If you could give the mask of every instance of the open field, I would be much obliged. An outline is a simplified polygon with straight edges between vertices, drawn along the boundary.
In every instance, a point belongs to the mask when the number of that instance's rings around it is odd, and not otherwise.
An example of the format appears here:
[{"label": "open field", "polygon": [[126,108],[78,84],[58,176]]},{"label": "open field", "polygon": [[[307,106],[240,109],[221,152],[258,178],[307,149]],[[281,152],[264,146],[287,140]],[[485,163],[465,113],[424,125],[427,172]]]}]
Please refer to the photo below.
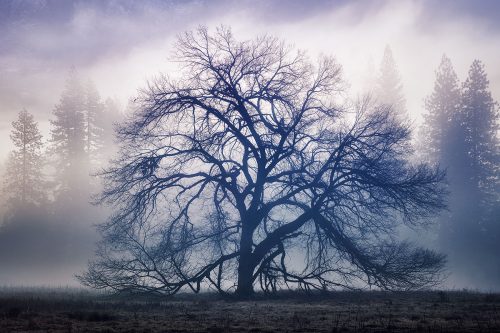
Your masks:
[{"label": "open field", "polygon": [[443,292],[404,292],[396,293],[374,292],[335,292],[319,295],[306,295],[295,293],[284,293],[272,298],[257,297],[249,301],[236,301],[212,295],[179,296],[168,299],[163,298],[97,294],[84,291],[64,289],[27,290],[3,289],[0,293],[0,332],[211,332],[394,332],[500,332],[500,294],[489,294],[451,291]]}]

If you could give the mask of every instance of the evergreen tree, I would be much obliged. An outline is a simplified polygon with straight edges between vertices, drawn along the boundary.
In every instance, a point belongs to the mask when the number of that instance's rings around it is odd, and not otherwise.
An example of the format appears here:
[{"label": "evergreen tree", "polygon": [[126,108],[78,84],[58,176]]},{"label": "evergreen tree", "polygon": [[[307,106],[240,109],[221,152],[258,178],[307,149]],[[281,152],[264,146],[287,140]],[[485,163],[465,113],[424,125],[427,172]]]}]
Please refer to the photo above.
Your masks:
[{"label": "evergreen tree", "polygon": [[18,115],[18,119],[11,124],[13,128],[10,136],[15,148],[10,154],[7,163],[4,182],[4,193],[6,193],[9,205],[18,208],[22,208],[28,205],[40,205],[44,203],[46,198],[46,194],[44,190],[44,178],[42,172],[43,161],[42,150],[43,145],[42,140],[42,136],[32,114],[23,109]]},{"label": "evergreen tree", "polygon": [[483,64],[478,60],[474,60],[469,70],[467,78],[462,86],[461,122],[463,135],[463,163],[458,163],[452,167],[455,171],[455,178],[453,182],[454,201],[452,208],[452,217],[456,226],[453,240],[457,251],[465,246],[469,252],[464,256],[471,265],[467,264],[462,269],[472,281],[481,281],[484,286],[498,285],[500,281],[500,260],[497,253],[500,236],[500,230],[499,169],[499,144],[497,135],[498,127],[498,105],[492,98],[486,73]]},{"label": "evergreen tree", "polygon": [[104,105],[101,101],[101,97],[93,82],[89,80],[85,86],[85,102],[84,106],[85,126],[85,150],[89,159],[89,163],[93,168],[99,165],[102,158],[102,151],[104,144],[103,138],[104,134],[103,122],[104,114]]},{"label": "evergreen tree", "polygon": [[497,190],[499,157],[499,146],[497,134],[498,128],[498,118],[499,114],[498,105],[493,99],[489,87],[489,82],[482,62],[478,60],[474,60],[469,70],[468,77],[463,85],[462,100],[462,116],[465,129],[465,143],[470,162],[467,166],[470,170],[470,180],[473,185],[477,189],[485,203],[492,202],[495,198],[495,191]]},{"label": "evergreen tree", "polygon": [[394,110],[396,115],[403,119],[406,119],[406,101],[404,97],[402,84],[400,75],[390,47],[386,46],[380,66],[380,71],[375,90],[377,99],[380,103],[391,106]]},{"label": "evergreen tree", "polygon": [[468,77],[460,89],[459,81],[448,58],[444,55],[436,74],[436,80],[432,94],[427,98],[425,104],[427,113],[424,117],[424,123],[421,133],[423,155],[447,168],[450,195],[449,200],[449,212],[441,217],[440,244],[449,254],[449,259],[459,281],[469,284],[479,282],[484,286],[496,284],[500,273],[500,262],[496,255],[492,256],[496,251],[500,233],[498,222],[500,207],[498,199],[498,139],[497,134],[498,108],[491,95],[484,67],[480,61],[474,61],[468,73]]},{"label": "evergreen tree", "polygon": [[460,117],[460,99],[461,97],[460,84],[450,59],[444,54],[436,73],[436,80],[434,85],[434,89],[430,96],[426,98],[425,103],[426,114],[424,114],[424,123],[421,129],[421,151],[424,158],[432,162],[447,165],[453,163],[453,158],[450,154],[452,140],[456,140],[464,135],[460,135],[461,129],[459,117]]},{"label": "evergreen tree", "polygon": [[51,122],[52,147],[56,160],[56,180],[58,184],[58,194],[65,197],[67,199],[71,199],[72,195],[78,193],[83,193],[88,182],[88,159],[86,151],[85,110],[85,97],[81,83],[76,71],[72,69],[67,80],[65,88],[61,96],[59,104],[55,108],[53,112],[54,118]]}]

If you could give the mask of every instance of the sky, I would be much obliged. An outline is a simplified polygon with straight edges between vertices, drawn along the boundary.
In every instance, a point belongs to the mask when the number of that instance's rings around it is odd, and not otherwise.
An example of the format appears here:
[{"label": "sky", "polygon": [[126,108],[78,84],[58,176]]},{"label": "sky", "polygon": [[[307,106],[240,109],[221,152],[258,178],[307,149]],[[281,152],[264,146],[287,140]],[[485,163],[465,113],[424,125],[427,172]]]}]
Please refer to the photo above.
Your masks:
[{"label": "sky", "polygon": [[494,97],[498,100],[500,96],[500,22],[497,18],[500,2],[491,0],[476,1],[454,0],[435,1],[425,0],[372,1],[322,0],[312,1],[220,0],[164,1],[156,0],[136,1],[128,0],[90,1],[44,0],[3,0],[0,4],[0,161],[4,160],[11,147],[9,136],[11,123],[23,107],[34,114],[47,140],[51,114],[63,88],[65,77],[73,65],[83,77],[92,79],[103,96],[117,98],[124,106],[149,79],[161,72],[171,72],[175,70],[172,60],[172,47],[178,33],[204,25],[212,29],[221,25],[230,26],[238,39],[248,39],[264,34],[274,35],[299,48],[306,50],[313,58],[319,54],[333,55],[344,67],[346,80],[350,83],[352,95],[357,94],[362,81],[371,75],[378,65],[386,45],[390,45],[401,74],[409,112],[417,125],[423,110],[423,100],[431,91],[436,68],[444,52],[451,58],[459,77],[463,80],[473,59],[480,59],[485,63]]},{"label": "sky", "polygon": [[344,68],[345,79],[349,84],[349,94],[353,97],[363,91],[364,81],[374,77],[386,45],[390,46],[401,75],[408,111],[416,129],[424,111],[424,98],[431,93],[434,80],[434,73],[444,53],[451,58],[460,80],[465,80],[470,65],[474,59],[480,59],[485,65],[494,99],[500,100],[500,19],[500,1],[490,0],[475,1],[461,0],[364,0],[305,1],[295,0],[185,0],[145,0],[141,1],[125,0],[0,0],[0,167],[12,147],[9,136],[12,122],[23,107],[34,114],[47,141],[52,112],[59,99],[69,70],[75,66],[81,77],[93,80],[102,96],[117,99],[124,108],[149,79],[160,73],[175,74],[176,69],[172,56],[174,43],[178,34],[202,25],[212,30],[221,25],[229,26],[237,39],[250,39],[265,34],[276,36],[286,42],[306,51],[313,58],[322,54],[333,55]]}]

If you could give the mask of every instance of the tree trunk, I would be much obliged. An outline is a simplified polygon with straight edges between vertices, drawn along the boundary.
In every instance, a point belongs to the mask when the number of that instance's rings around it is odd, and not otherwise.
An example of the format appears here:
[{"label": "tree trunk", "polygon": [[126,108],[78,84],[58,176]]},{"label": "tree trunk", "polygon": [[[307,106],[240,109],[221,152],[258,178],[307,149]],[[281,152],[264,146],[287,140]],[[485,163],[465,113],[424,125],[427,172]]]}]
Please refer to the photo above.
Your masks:
[{"label": "tree trunk", "polygon": [[252,230],[244,227],[242,231],[242,235],[240,243],[240,253],[238,265],[238,281],[237,285],[236,294],[239,297],[243,298],[247,298],[253,294],[253,274],[255,267],[254,259],[252,252]]},{"label": "tree trunk", "polygon": [[254,292],[253,285],[253,276],[254,266],[249,260],[245,259],[244,260],[245,256],[240,256],[240,259],[238,269],[238,283],[236,291],[236,296],[243,298],[247,298],[251,296]]}]

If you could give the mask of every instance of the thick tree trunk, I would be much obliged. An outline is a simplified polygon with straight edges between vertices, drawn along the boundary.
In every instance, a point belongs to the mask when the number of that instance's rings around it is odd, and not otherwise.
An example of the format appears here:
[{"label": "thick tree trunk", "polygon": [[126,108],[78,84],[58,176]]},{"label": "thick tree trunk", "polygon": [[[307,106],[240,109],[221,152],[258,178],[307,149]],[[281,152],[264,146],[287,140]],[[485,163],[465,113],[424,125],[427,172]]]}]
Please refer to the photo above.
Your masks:
[{"label": "thick tree trunk", "polygon": [[253,285],[253,277],[254,265],[244,256],[240,256],[240,259],[238,269],[238,283],[236,291],[236,295],[239,297],[244,298],[250,297],[254,292]]},{"label": "thick tree trunk", "polygon": [[240,243],[240,253],[238,265],[238,281],[237,285],[236,294],[237,295],[242,298],[246,298],[252,295],[254,291],[253,288],[253,274],[255,267],[254,259],[252,252],[252,230],[247,228],[243,228],[242,233],[242,237]]}]

